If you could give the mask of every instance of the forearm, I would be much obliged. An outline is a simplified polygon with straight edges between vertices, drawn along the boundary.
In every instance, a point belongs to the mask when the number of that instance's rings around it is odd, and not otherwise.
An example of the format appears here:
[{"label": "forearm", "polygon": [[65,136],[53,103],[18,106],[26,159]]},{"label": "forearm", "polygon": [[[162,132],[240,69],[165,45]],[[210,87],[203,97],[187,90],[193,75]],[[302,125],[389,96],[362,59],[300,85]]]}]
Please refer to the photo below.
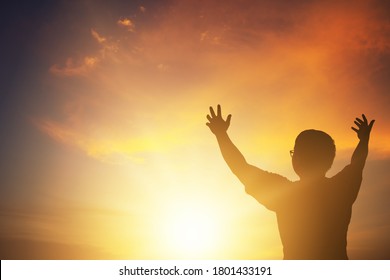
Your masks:
[{"label": "forearm", "polygon": [[222,132],[224,133],[218,133],[216,136],[222,155],[224,159],[233,173],[237,174],[242,167],[246,165],[247,165],[247,163],[244,157],[238,149],[233,143],[226,132]]},{"label": "forearm", "polygon": [[360,168],[363,169],[368,155],[368,147],[369,139],[362,139],[364,140],[360,140],[352,156],[351,160],[351,164]]}]

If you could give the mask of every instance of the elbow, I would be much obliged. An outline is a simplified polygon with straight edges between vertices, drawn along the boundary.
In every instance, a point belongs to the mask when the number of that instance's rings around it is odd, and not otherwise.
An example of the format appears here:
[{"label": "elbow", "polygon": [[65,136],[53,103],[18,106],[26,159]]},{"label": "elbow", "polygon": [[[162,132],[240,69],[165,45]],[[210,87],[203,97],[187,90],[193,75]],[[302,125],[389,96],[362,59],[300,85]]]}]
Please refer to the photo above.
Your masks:
[{"label": "elbow", "polygon": [[230,167],[231,172],[237,177],[240,178],[240,173],[241,175],[240,169],[236,167]]},{"label": "elbow", "polygon": [[244,168],[242,164],[228,164],[229,168],[234,175],[239,178],[242,176]]},{"label": "elbow", "polygon": [[250,186],[246,185],[245,188],[245,193],[250,196],[253,196],[254,192],[254,188]]}]

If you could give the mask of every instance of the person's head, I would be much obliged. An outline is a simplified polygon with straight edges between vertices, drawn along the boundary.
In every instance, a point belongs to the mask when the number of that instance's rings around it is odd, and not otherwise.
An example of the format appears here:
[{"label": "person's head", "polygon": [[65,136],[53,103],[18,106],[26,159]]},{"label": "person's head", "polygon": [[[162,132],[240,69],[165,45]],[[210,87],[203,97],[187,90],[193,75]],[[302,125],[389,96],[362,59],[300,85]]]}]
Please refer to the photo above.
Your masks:
[{"label": "person's head", "polygon": [[292,160],[293,167],[298,176],[302,179],[314,177],[323,177],[332,165],[335,157],[336,150],[334,140],[325,132],[312,129],[303,131],[296,137]]}]

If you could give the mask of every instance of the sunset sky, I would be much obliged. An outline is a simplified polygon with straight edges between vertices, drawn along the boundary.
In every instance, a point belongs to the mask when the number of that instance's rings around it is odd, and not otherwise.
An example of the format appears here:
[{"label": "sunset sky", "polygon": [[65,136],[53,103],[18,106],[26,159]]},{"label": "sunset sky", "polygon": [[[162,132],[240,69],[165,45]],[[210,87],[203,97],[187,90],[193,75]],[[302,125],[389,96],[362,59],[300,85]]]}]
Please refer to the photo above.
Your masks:
[{"label": "sunset sky", "polygon": [[228,169],[221,156],[215,138],[205,124],[209,106],[221,104],[224,116],[232,114],[230,136],[251,164],[296,180],[289,153],[299,132],[309,128],[324,130],[334,138],[337,148],[336,161],[327,176],[337,173],[348,163],[358,140],[351,127],[355,118],[363,113],[370,119],[375,119],[361,191],[354,207],[348,238],[348,251],[351,259],[390,259],[390,49],[390,1],[283,1],[279,0],[207,1],[192,0],[148,1],[125,1],[68,1],[19,1],[2,8],[1,16],[0,171],[0,259],[281,259],[283,255],[274,213],[267,210],[244,192],[244,188]]}]

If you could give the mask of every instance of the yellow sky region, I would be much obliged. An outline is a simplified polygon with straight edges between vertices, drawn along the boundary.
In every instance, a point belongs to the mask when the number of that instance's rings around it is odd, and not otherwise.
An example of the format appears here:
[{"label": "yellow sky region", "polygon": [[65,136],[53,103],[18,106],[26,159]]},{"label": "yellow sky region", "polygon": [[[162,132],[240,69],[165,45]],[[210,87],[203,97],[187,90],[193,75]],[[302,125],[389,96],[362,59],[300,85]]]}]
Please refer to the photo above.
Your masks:
[{"label": "yellow sky region", "polygon": [[[85,250],[97,248],[102,252],[98,255],[87,254],[88,258],[164,259],[195,258],[280,258],[280,247],[274,217],[263,209],[252,199],[244,194],[242,186],[233,178],[223,165],[217,151],[211,152],[208,157],[202,156],[198,150],[189,151],[183,148],[173,154],[161,153],[146,158],[144,164],[109,165],[96,163],[97,167],[90,168],[91,163],[81,157],[71,157],[68,162],[61,160],[52,167],[57,173],[49,176],[48,181],[39,194],[40,199],[35,201],[40,209],[31,211],[28,216],[14,217],[8,229],[20,232],[28,232],[30,239],[86,246]],[[81,255],[71,255],[71,258],[81,258],[87,252],[77,252]],[[57,252],[58,258],[68,257]],[[260,248],[253,251],[254,244]],[[53,186],[53,179],[58,180]]]},{"label": "yellow sky region", "polygon": [[[209,105],[222,104],[224,114],[233,113],[230,134],[250,162],[263,168],[296,179],[292,171],[289,153],[299,132],[308,128],[323,129],[334,137],[338,150],[338,161],[347,162],[357,141],[351,127],[355,117],[363,112],[376,119],[371,146],[373,157],[387,156],[390,152],[388,108],[383,105],[387,99],[365,77],[371,74],[370,61],[353,62],[369,45],[371,50],[382,52],[385,42],[376,40],[375,24],[366,25],[369,17],[362,8],[351,7],[348,13],[333,13],[329,7],[316,14],[308,13],[290,28],[280,30],[277,24],[267,29],[245,24],[246,13],[241,10],[231,22],[218,22],[218,17],[209,17],[209,22],[194,25],[185,20],[200,18],[178,3],[178,8],[150,30],[124,18],[118,19],[115,28],[128,28],[129,33],[119,38],[120,33],[104,34],[91,25],[90,39],[95,41],[98,50],[77,50],[85,54],[78,60],[64,53],[65,63],[53,62],[45,83],[59,98],[47,106],[57,112],[56,117],[47,114],[33,117],[33,124],[54,140],[66,146],[71,156],[60,158],[42,187],[40,206],[44,214],[33,214],[27,227],[36,239],[53,240],[96,247],[114,258],[282,258],[281,248],[274,215],[245,194],[241,185],[227,169],[219,153],[217,143],[205,125]],[[367,41],[366,45],[357,44],[362,38]],[[325,21],[329,28],[322,28]]]}]

